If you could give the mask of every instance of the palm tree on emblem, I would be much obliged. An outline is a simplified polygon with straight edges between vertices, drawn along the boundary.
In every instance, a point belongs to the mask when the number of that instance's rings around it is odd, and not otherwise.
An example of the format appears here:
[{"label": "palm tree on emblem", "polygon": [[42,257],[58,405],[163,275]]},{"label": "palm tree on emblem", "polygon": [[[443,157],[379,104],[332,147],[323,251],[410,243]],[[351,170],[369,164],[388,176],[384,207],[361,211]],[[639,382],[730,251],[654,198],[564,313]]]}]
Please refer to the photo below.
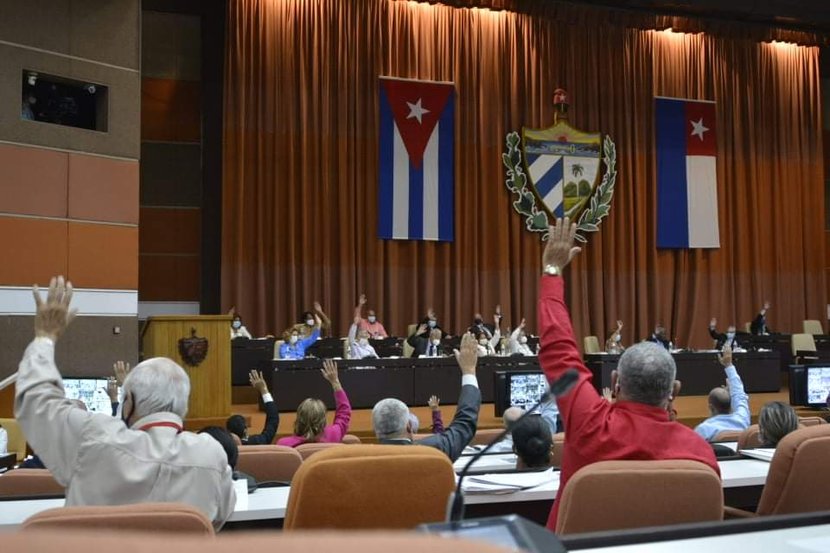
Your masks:
[{"label": "palm tree on emblem", "polygon": [[575,178],[577,178],[583,174],[584,173],[584,169],[582,165],[580,164],[576,164],[572,165],[572,173]]}]

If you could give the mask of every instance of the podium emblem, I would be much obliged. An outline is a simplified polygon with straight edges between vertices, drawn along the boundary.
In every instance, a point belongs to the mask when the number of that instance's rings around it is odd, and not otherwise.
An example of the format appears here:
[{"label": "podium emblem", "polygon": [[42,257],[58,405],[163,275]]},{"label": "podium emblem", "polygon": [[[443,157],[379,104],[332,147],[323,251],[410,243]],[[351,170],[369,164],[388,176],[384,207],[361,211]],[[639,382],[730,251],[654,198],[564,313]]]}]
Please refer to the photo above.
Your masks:
[{"label": "podium emblem", "polygon": [[187,338],[181,338],[178,342],[179,353],[184,361],[188,366],[195,367],[202,363],[206,357],[209,345],[207,338],[203,337],[196,337],[196,328],[191,328],[191,337]]},{"label": "podium emblem", "polygon": [[566,216],[578,223],[576,239],[586,243],[586,233],[598,231],[601,221],[609,214],[616,178],[616,148],[610,137],[574,129],[567,120],[568,103],[567,94],[562,88],[554,92],[555,117],[554,126],[543,129],[523,128],[521,134],[513,131],[506,136],[507,151],[502,156],[507,172],[506,186],[516,197],[513,202],[514,209],[526,218],[526,227],[529,231],[543,233],[542,240],[547,239],[548,228],[555,218]]}]

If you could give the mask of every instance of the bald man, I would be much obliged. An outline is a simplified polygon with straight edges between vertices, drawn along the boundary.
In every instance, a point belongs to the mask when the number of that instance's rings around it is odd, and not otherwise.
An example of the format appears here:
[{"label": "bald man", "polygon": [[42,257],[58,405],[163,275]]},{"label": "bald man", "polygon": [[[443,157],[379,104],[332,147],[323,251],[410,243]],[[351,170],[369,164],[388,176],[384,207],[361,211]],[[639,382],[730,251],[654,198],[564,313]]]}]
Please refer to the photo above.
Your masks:
[{"label": "bald man", "polygon": [[713,441],[721,432],[730,431],[741,431],[747,428],[751,423],[748,396],[745,392],[743,383],[737,371],[732,362],[732,352],[729,345],[724,345],[720,359],[727,377],[727,386],[712,389],[708,399],[710,416],[695,428],[695,432],[708,441]]},{"label": "bald man", "polygon": [[[503,414],[503,424],[505,429],[511,430],[513,425],[525,412],[524,409],[517,407],[508,407]],[[501,452],[513,452],[513,445],[512,436],[509,432],[504,439],[493,445],[490,451]]]}]

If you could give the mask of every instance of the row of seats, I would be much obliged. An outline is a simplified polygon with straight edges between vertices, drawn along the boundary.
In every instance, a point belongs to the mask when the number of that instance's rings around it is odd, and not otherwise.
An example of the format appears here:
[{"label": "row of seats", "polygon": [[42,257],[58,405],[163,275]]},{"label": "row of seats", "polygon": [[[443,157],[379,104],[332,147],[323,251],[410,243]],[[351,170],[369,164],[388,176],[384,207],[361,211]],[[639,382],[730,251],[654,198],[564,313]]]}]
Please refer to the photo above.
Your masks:
[{"label": "row of seats", "polygon": [[[762,443],[760,438],[759,425],[754,424],[742,431],[725,431],[720,433],[714,438],[713,442],[737,442],[737,450],[761,447]],[[823,418],[816,416],[810,417],[799,417],[799,428],[804,428],[828,423]]]}]

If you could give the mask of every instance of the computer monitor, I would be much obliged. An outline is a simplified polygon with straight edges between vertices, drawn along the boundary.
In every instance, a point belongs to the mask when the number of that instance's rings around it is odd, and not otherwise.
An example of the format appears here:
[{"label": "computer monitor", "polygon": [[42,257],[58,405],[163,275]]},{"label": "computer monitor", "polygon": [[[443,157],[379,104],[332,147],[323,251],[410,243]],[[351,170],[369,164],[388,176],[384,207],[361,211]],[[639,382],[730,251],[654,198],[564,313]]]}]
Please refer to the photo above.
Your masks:
[{"label": "computer monitor", "polygon": [[543,394],[547,392],[548,383],[544,374],[537,370],[525,370],[521,371],[494,371],[494,398],[495,416],[501,416],[508,407],[519,407],[525,410],[539,402]]},{"label": "computer monitor", "polygon": [[111,416],[112,410],[110,399],[107,393],[107,378],[85,377],[76,378],[70,377],[63,379],[64,387],[67,398],[81,400],[87,407],[88,411],[104,413]]},{"label": "computer monitor", "polygon": [[813,407],[823,407],[827,405],[827,398],[830,391],[830,366],[810,366],[806,368],[807,376],[807,383],[806,387],[807,399],[806,404]]}]

